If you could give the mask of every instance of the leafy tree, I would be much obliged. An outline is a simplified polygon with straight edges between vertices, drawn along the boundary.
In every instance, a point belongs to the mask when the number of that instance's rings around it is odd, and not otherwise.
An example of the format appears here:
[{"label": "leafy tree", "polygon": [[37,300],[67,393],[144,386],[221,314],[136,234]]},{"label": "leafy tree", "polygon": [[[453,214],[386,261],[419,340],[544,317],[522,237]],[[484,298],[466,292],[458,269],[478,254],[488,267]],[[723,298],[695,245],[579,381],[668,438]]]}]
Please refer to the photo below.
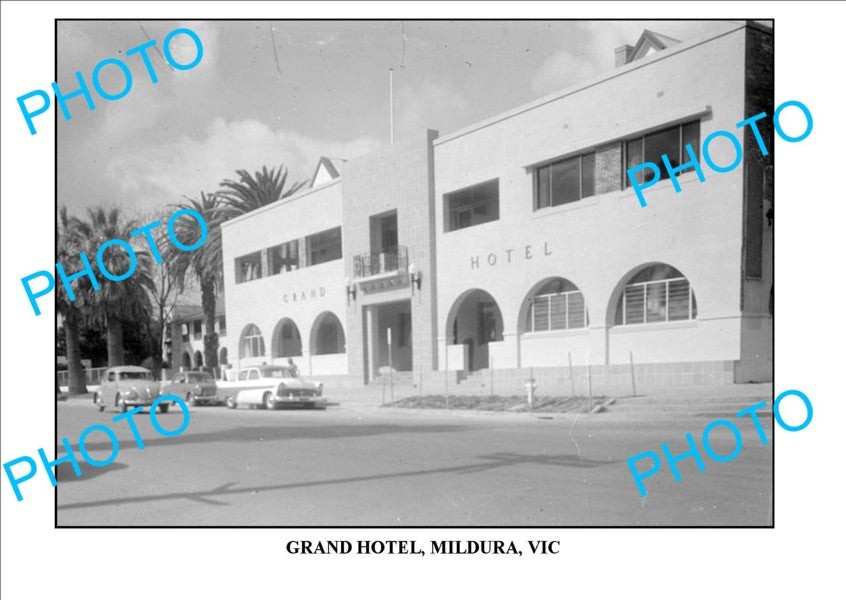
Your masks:
[{"label": "leafy tree", "polygon": [[[151,370],[156,377],[160,377],[163,365],[164,341],[168,324],[171,320],[178,295],[185,289],[184,281],[178,280],[179,274],[170,261],[175,255],[168,238],[166,227],[160,227],[151,231],[157,247],[163,250],[165,260],[160,264],[151,263],[151,285],[149,292],[152,310],[152,318],[146,321],[146,335],[149,341],[149,351]],[[163,224],[167,222],[169,216],[151,216],[148,221],[160,220]]]}]

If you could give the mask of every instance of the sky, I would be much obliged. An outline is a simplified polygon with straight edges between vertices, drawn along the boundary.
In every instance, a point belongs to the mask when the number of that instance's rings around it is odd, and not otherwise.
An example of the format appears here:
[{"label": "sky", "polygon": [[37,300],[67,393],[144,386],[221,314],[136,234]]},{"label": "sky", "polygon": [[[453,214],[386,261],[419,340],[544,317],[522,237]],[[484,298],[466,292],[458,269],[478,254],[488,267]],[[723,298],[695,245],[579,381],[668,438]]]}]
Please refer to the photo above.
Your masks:
[{"label": "sky", "polygon": [[[125,97],[110,102],[94,94],[95,109],[90,111],[81,95],[68,100],[71,121],[58,116],[57,141],[58,202],[75,215],[95,205],[122,205],[135,217],[165,210],[166,205],[217,190],[222,180],[237,178],[236,171],[285,165],[291,181],[309,180],[320,156],[350,159],[373,152],[389,141],[389,68],[393,70],[395,138],[429,127],[444,135],[613,69],[615,47],[635,43],[645,28],[685,41],[731,28],[727,21],[82,21],[62,20],[57,23],[57,84],[65,94],[79,88],[75,74],[79,70],[90,85],[93,67],[106,57],[123,59],[133,74],[132,88]],[[139,55],[125,56],[125,51],[154,38],[159,50],[167,33],[184,26],[199,34],[205,52],[198,66],[184,71],[172,69],[158,51],[148,53],[159,82],[153,85]],[[188,64],[197,52],[187,35],[174,36],[171,49],[177,61]],[[102,88],[115,95],[126,82],[113,64],[100,71]]]}]

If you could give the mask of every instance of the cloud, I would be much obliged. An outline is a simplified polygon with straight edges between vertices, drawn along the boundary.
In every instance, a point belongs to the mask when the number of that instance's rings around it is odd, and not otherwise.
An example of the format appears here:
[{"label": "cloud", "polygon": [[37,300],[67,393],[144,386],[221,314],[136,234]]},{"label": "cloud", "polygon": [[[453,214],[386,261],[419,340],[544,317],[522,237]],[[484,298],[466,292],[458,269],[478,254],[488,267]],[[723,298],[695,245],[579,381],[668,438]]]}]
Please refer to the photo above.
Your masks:
[{"label": "cloud", "polygon": [[469,100],[459,92],[446,84],[438,82],[425,82],[418,85],[401,87],[395,97],[395,132],[397,138],[429,128],[437,129],[443,132],[453,130],[466,121],[465,115],[470,107]]},{"label": "cloud", "polygon": [[[190,74],[193,79],[199,76],[212,76],[215,71],[218,61],[220,47],[219,42],[220,32],[219,28],[215,23],[206,21],[179,22],[178,27],[192,30],[199,38],[203,47],[203,55],[200,63],[191,69],[182,71],[176,70],[177,74]],[[170,44],[170,51],[174,61],[180,64],[190,64],[197,57],[197,49],[195,43],[191,37],[185,34],[181,34],[172,38]],[[163,38],[160,43],[164,42]]]},{"label": "cloud", "polygon": [[542,95],[577,84],[600,74],[613,70],[615,65],[615,49],[625,44],[635,44],[646,28],[686,42],[704,35],[726,30],[735,25],[730,21],[692,21],[622,21],[578,22],[572,24],[572,29],[562,42],[562,47],[547,58],[531,82],[533,91]]},{"label": "cloud", "polygon": [[148,207],[178,201],[183,195],[196,196],[201,191],[210,192],[216,190],[223,179],[236,178],[236,170],[245,169],[252,172],[264,166],[273,167],[283,163],[289,172],[289,182],[308,179],[320,155],[349,159],[374,151],[381,143],[374,138],[366,136],[345,142],[318,139],[282,129],[272,129],[262,122],[253,119],[228,121],[218,117],[208,127],[203,136],[198,139],[186,136],[152,147],[147,147],[134,153],[117,156],[110,159],[105,170],[105,176],[118,187],[123,194]]},{"label": "cloud", "polygon": [[563,49],[553,54],[544,61],[536,75],[532,78],[531,85],[533,92],[539,95],[545,95],[554,91],[574,85],[595,75],[598,71],[594,58],[584,54],[577,54]]}]

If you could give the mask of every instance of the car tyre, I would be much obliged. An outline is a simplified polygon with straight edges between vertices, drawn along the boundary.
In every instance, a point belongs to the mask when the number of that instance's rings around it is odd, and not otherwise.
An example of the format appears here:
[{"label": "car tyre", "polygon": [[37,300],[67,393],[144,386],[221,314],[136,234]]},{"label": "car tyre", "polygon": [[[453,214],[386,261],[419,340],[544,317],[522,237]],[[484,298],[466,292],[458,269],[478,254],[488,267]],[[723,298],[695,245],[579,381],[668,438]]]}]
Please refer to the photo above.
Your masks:
[{"label": "car tyre", "polygon": [[121,413],[126,413],[128,409],[126,402],[118,395],[116,398],[116,404],[118,408]]},{"label": "car tyre", "polygon": [[101,404],[102,405],[98,405],[98,408],[99,412],[103,412],[105,410],[105,406]]},{"label": "car tyre", "polygon": [[231,396],[227,396],[225,400],[225,404],[228,409],[236,409],[237,407],[237,403],[233,397]]},{"label": "car tyre", "polygon": [[159,411],[162,413],[167,413],[169,409],[169,404],[163,402],[159,404]]},{"label": "car tyre", "polygon": [[193,396],[189,391],[186,395],[186,402],[189,407],[193,407],[197,405],[196,401]]},{"label": "car tyre", "polygon": [[266,392],[263,396],[263,407],[268,410],[273,410],[276,408],[276,404],[275,400],[273,400],[271,392]]}]

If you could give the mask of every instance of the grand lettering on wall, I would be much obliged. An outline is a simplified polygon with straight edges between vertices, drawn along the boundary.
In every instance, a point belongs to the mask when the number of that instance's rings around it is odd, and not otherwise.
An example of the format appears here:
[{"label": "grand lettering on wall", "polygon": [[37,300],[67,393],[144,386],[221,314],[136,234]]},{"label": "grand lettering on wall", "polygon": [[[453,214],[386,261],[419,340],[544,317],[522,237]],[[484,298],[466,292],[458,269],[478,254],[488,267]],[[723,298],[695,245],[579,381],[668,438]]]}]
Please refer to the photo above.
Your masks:
[{"label": "grand lettering on wall", "polygon": [[313,288],[307,291],[297,291],[284,294],[282,298],[283,303],[296,302],[302,302],[313,299],[321,298],[325,296],[327,291],[322,286],[318,288]]}]

